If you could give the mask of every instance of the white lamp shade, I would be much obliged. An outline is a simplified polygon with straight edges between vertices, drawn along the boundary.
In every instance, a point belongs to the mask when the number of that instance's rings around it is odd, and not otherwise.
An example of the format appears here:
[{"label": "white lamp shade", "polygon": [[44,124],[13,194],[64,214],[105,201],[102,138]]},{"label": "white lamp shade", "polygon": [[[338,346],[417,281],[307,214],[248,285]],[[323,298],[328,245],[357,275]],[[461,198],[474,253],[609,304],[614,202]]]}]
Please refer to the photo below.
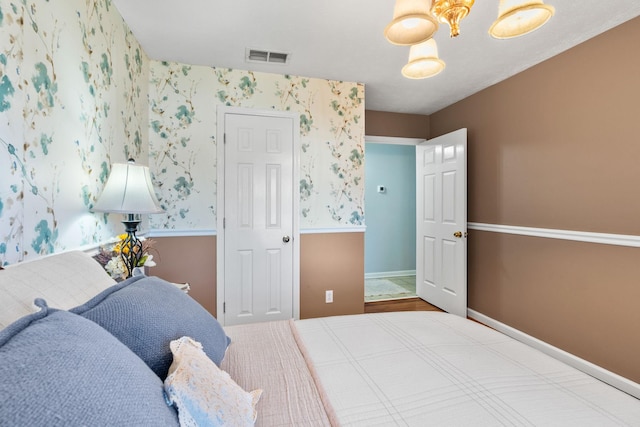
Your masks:
[{"label": "white lamp shade", "polygon": [[384,31],[384,35],[390,43],[398,45],[411,45],[423,42],[431,38],[438,28],[438,24],[437,20],[430,12],[432,0],[396,0],[394,11],[393,19],[387,26]]},{"label": "white lamp shade", "polygon": [[412,46],[410,50],[409,59],[408,63],[402,68],[402,75],[411,79],[421,79],[435,76],[441,72],[445,67],[445,63],[438,58],[438,52],[437,45],[434,39],[430,39],[425,42]]},{"label": "white lamp shade", "polygon": [[555,14],[555,9],[551,6],[547,5],[541,0],[501,0],[499,7],[498,18],[490,27],[489,32],[494,38],[505,39],[516,37],[532,32],[546,23]]},{"label": "white lamp shade", "polygon": [[149,168],[147,166],[139,165],[131,162],[126,164],[120,163],[114,163],[107,181],[101,194],[92,210],[96,212],[103,212],[129,214],[146,214],[159,213],[164,212],[155,196],[152,184]]}]

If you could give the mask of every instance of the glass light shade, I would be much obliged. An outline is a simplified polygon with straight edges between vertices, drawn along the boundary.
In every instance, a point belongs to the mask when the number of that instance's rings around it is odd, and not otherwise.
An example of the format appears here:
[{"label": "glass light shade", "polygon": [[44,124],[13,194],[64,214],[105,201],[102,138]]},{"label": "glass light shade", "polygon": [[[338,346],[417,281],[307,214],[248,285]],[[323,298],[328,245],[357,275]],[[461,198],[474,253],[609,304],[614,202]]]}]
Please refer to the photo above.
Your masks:
[{"label": "glass light shade", "polygon": [[430,13],[431,4],[431,0],[396,0],[394,11],[393,19],[387,26],[384,31],[384,35],[390,43],[398,45],[413,45],[428,40],[438,30],[438,23],[434,16]]},{"label": "glass light shade", "polygon": [[96,212],[103,212],[129,214],[146,214],[159,213],[163,212],[155,195],[152,184],[149,167],[130,162],[128,163],[114,163],[107,181],[103,190],[92,210]]},{"label": "glass light shade", "polygon": [[409,59],[408,63],[402,68],[402,75],[411,79],[421,79],[435,76],[441,72],[445,67],[445,63],[438,58],[438,52],[437,45],[434,39],[430,39],[425,42],[412,46],[410,50]]},{"label": "glass light shade", "polygon": [[499,7],[498,18],[490,27],[489,32],[494,38],[501,39],[506,39],[520,36],[532,32],[543,25],[554,15],[555,11],[554,7],[544,4],[542,0],[501,0]]},{"label": "glass light shade", "polygon": [[431,9],[431,11],[441,22],[446,23],[450,26],[450,37],[456,37],[460,34],[459,25],[460,21],[468,15],[472,6],[473,6],[475,0],[435,0]]}]

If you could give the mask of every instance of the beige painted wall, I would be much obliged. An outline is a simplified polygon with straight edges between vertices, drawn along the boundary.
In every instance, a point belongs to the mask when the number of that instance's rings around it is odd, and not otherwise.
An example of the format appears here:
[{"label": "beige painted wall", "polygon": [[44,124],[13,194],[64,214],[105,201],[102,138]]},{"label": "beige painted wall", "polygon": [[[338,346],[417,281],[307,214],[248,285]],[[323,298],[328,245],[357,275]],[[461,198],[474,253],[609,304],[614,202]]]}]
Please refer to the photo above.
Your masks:
[{"label": "beige painted wall", "polygon": [[425,139],[429,137],[430,127],[429,116],[424,115],[395,113],[369,110],[365,110],[365,135],[370,136],[405,137],[408,138],[423,138]]},{"label": "beige painted wall", "polygon": [[215,236],[198,236],[194,237],[154,237],[157,252],[154,256],[157,266],[149,268],[148,274],[157,276],[169,281],[179,283],[189,282],[191,289],[189,294],[212,314],[216,317],[216,274],[217,270],[215,261],[217,254]]},{"label": "beige painted wall", "polygon": [[[462,127],[468,128],[468,220],[473,222],[621,234],[640,235],[640,65],[640,50],[631,48],[631,40],[640,40],[640,17],[629,22],[511,78],[431,115],[431,138]],[[638,302],[640,298],[640,248],[633,248],[471,231],[469,239],[469,307],[640,383],[640,366],[637,361],[640,344]]]},{"label": "beige painted wall", "polygon": [[639,250],[634,248],[486,232],[472,231],[468,246],[469,256],[469,306],[486,315],[598,365],[638,382],[640,377],[638,326],[640,322],[640,311],[637,307],[640,296],[639,278],[640,274]]},{"label": "beige painted wall", "polygon": [[[348,314],[359,314],[364,312],[364,232],[346,233],[301,234],[301,318],[309,318]],[[334,290],[334,303],[325,304],[325,290]]]},{"label": "beige painted wall", "polygon": [[[358,314],[364,312],[364,233],[301,234],[300,290],[301,294],[300,305],[301,318],[317,317],[346,314]],[[174,282],[189,282],[191,286],[190,295],[207,309],[211,313],[216,317],[216,237],[155,237],[157,266],[149,269],[149,274]],[[325,304],[325,290],[334,290],[334,303]]]}]

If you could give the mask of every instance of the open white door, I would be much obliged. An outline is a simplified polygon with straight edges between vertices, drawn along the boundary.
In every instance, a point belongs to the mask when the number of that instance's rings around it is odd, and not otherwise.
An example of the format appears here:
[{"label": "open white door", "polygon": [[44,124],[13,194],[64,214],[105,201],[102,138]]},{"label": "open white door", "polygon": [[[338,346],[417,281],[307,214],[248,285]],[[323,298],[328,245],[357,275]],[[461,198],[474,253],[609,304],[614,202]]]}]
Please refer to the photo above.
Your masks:
[{"label": "open white door", "polygon": [[454,132],[426,141],[416,147],[416,186],[417,198],[416,203],[417,213],[416,292],[419,297],[436,306],[450,313],[467,317],[467,240],[467,217],[466,162],[467,129],[461,129]]}]

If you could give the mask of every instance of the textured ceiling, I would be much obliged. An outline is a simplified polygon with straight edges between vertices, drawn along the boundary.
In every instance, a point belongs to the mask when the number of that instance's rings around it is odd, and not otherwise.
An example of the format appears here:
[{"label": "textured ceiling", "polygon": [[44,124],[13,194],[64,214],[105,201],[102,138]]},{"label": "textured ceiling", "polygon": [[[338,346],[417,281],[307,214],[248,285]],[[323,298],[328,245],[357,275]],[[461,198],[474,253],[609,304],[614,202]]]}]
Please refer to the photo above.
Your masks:
[{"label": "textured ceiling", "polygon": [[[409,48],[391,45],[383,36],[383,30],[392,17],[395,0],[277,0],[273,1],[243,0],[113,0],[116,6],[151,59],[186,63],[365,83],[366,109],[407,113],[430,114],[555,55],[640,14],[640,0],[546,0],[557,9],[555,16],[543,27],[537,31],[515,39],[497,40],[488,35],[488,29],[497,16],[498,0],[477,0],[470,14],[461,24],[461,36],[450,39],[448,25],[442,24],[435,37],[441,58],[446,64],[445,70],[433,79],[411,80],[402,77],[400,70],[408,60]],[[245,61],[246,47],[290,53],[289,64],[259,64]],[[628,47],[637,49],[640,44],[636,39]]]}]

